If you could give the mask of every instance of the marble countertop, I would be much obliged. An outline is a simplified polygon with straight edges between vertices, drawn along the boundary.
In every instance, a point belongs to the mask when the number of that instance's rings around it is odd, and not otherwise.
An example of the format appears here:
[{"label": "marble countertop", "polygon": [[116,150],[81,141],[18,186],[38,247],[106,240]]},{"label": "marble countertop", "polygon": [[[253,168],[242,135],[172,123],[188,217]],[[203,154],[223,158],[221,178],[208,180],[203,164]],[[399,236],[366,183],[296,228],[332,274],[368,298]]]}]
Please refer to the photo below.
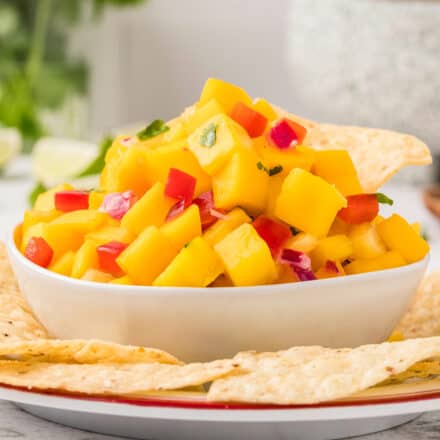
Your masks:
[{"label": "marble countertop", "polygon": [[[39,419],[6,402],[0,402],[0,439],[65,440],[100,440],[121,438],[91,433],[69,428]],[[33,184],[24,176],[29,164],[18,161],[17,165],[5,179],[0,179],[0,239],[6,233],[19,218],[26,205],[26,195]],[[396,209],[412,221],[420,220],[430,236],[432,249],[431,268],[440,268],[440,229],[437,221],[423,208],[419,191],[407,185],[398,185],[394,184],[387,188],[385,192],[399,202],[392,208]],[[423,415],[412,422],[391,430],[365,436],[361,439],[370,440],[412,440],[416,438],[420,440],[435,440],[440,439],[440,411]]]}]

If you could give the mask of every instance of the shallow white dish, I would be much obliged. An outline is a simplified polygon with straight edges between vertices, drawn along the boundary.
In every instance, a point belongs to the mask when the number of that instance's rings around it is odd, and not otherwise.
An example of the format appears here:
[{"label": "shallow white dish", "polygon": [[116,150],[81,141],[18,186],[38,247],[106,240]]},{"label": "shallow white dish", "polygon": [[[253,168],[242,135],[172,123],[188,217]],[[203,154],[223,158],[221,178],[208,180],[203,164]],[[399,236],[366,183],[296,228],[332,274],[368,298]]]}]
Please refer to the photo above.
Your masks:
[{"label": "shallow white dish", "polygon": [[21,289],[36,315],[46,327],[52,336],[64,339],[75,338],[98,338],[122,343],[158,347],[168,351],[185,361],[211,360],[231,356],[241,350],[273,351],[297,345],[323,345],[331,347],[347,347],[385,341],[407,307],[426,269],[428,257],[417,263],[399,268],[358,275],[309,282],[240,288],[170,288],[112,285],[81,281],[55,274],[30,262],[17,250],[12,233],[8,241],[9,256]]},{"label": "shallow white dish", "polygon": [[362,396],[349,400],[319,405],[291,407],[280,407],[232,406],[217,404],[207,404],[202,397],[187,397],[168,395],[165,399],[154,397],[148,400],[134,399],[88,398],[65,395],[54,395],[0,387],[0,399],[11,401],[34,415],[62,424],[94,432],[141,439],[172,440],[240,440],[244,438],[264,440],[273,438],[311,440],[326,440],[350,437],[384,430],[409,421],[426,411],[436,411],[440,409],[440,383],[432,382],[417,390],[406,387],[402,390],[374,390],[373,395]]}]

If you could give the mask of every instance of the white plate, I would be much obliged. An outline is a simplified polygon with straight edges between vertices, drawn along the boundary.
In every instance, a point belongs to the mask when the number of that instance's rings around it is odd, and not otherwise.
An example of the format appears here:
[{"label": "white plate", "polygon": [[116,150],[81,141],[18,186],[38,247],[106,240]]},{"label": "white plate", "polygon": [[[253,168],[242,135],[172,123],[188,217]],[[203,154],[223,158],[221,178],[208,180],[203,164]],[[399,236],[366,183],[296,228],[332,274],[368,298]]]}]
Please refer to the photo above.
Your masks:
[{"label": "white plate", "polygon": [[440,410],[440,381],[432,380],[417,384],[388,386],[371,390],[351,399],[322,405],[285,407],[211,404],[205,402],[204,395],[200,393],[179,393],[146,398],[132,397],[115,399],[40,393],[12,388],[0,387],[0,399],[11,401],[34,415],[62,424],[94,432],[143,439],[168,440],[172,439],[187,440],[231,440],[247,438],[254,440],[274,438],[281,439],[326,440],[366,434],[390,428],[412,420],[422,412]]}]

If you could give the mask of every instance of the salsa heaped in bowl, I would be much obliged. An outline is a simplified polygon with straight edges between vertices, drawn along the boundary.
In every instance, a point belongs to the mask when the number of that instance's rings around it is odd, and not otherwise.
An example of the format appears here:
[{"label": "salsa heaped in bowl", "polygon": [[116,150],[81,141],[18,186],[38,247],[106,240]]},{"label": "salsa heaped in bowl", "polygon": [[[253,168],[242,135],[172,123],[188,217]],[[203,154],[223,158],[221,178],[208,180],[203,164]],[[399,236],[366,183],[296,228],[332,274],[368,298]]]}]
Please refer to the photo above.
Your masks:
[{"label": "salsa heaped in bowl", "polygon": [[39,196],[33,208],[25,213],[17,246],[30,261],[55,273],[78,279],[124,285],[192,287],[243,286],[301,282],[395,268],[422,260],[430,250],[417,224],[411,224],[396,213],[385,219],[379,213],[380,203],[393,203],[386,195],[366,189],[348,151],[342,148],[318,149],[309,147],[308,137],[312,128],[307,122],[284,113],[263,99],[252,100],[242,88],[210,78],[206,83],[199,101],[177,118],[167,123],[157,119],[135,136],[117,136],[107,153],[98,189],[80,192],[65,183]]}]

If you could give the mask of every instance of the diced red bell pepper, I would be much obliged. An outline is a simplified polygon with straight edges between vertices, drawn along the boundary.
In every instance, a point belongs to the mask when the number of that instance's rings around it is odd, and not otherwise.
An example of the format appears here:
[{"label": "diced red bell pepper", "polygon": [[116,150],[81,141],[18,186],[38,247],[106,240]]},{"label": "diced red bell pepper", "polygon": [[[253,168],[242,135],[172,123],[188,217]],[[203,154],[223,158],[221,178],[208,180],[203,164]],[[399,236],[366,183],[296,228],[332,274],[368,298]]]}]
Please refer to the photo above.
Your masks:
[{"label": "diced red bell pepper", "polygon": [[222,210],[217,210],[214,205],[213,193],[210,191],[201,194],[195,199],[193,201],[199,208],[200,215],[201,219],[202,230],[206,229],[217,221],[219,217],[218,215],[212,215],[213,210],[218,211],[222,213]]},{"label": "diced red bell pepper", "polygon": [[230,113],[230,117],[242,126],[247,132],[251,138],[259,137],[263,134],[267,126],[268,120],[265,116],[242,103],[243,102],[238,102],[234,107]]},{"label": "diced red bell pepper", "polygon": [[299,124],[287,118],[283,118],[274,125],[270,130],[267,136],[270,143],[280,149],[286,149],[290,148],[302,143],[307,134],[307,129]]},{"label": "diced red bell pepper", "polygon": [[178,169],[174,168],[170,168],[166,185],[165,190],[165,195],[178,200],[184,200],[185,206],[186,207],[190,205],[193,199],[196,185],[196,178]]},{"label": "diced red bell pepper", "polygon": [[254,220],[253,225],[256,230],[261,237],[265,240],[271,251],[273,257],[278,256],[282,248],[285,243],[292,235],[289,227],[264,216],[261,216]]},{"label": "diced red bell pepper", "polygon": [[133,191],[129,190],[121,193],[113,193],[106,195],[102,204],[99,211],[105,212],[110,215],[113,219],[121,220],[128,211],[137,201],[138,197]]},{"label": "diced red bell pepper", "polygon": [[49,244],[41,237],[32,237],[28,242],[25,249],[24,253],[25,257],[34,263],[42,267],[47,268],[51,262],[53,255],[53,250]]},{"label": "diced red bell pepper", "polygon": [[338,217],[345,222],[349,224],[358,224],[366,222],[370,222],[378,215],[379,209],[379,205],[376,194],[358,194],[356,195],[347,196],[347,207],[342,209],[338,213]]},{"label": "diced red bell pepper", "polygon": [[300,281],[307,281],[316,280],[316,276],[312,270],[310,257],[306,254],[302,252],[291,249],[284,249],[281,254],[280,258],[280,262],[289,265],[296,274]]},{"label": "diced red bell pepper", "polygon": [[55,208],[60,211],[65,212],[69,212],[73,211],[78,210],[88,209],[89,205],[89,193],[85,191],[78,191],[73,190],[69,191],[64,191],[56,192],[54,197],[55,201]]},{"label": "diced red bell pepper", "polygon": [[120,275],[122,271],[120,267],[116,261],[117,257],[127,248],[127,244],[121,242],[113,241],[97,247],[97,252],[100,270],[116,275]]}]

